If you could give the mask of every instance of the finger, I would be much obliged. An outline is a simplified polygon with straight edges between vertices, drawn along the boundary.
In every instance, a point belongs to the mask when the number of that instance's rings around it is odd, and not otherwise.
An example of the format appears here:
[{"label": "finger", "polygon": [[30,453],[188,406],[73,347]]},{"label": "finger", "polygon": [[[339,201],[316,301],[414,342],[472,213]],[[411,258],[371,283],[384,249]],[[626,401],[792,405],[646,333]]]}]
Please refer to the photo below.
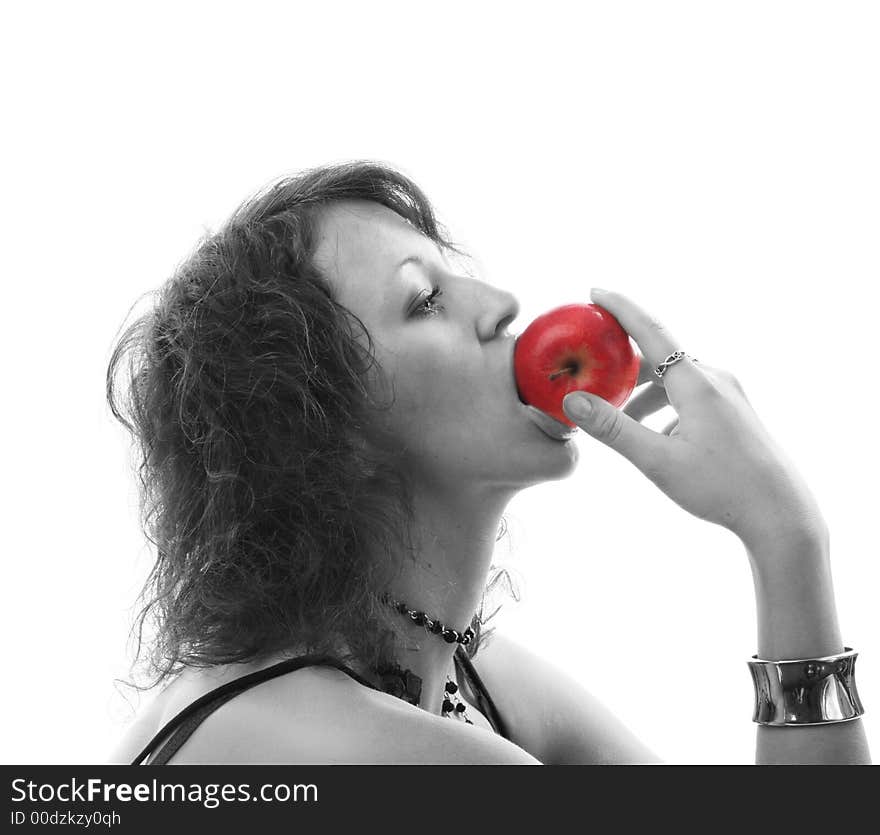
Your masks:
[{"label": "finger", "polygon": [[644,356],[640,356],[640,363],[639,374],[636,386],[642,385],[647,382],[657,382],[659,379],[654,372],[654,367]]},{"label": "finger", "polygon": [[[650,429],[632,418],[606,400],[595,394],[580,391],[567,394],[563,399],[563,409],[567,417],[590,435],[621,454],[649,477],[659,469],[659,464],[665,457],[667,440],[660,434]],[[589,412],[580,412],[579,405],[584,402],[590,405]]]},{"label": "finger", "polygon": [[[634,339],[651,368],[655,369],[671,354],[678,350],[683,350],[669,330],[658,320],[626,296],[620,293],[593,288],[590,295],[593,302],[611,313],[628,334]],[[679,412],[685,404],[704,382],[702,373],[687,355],[666,369],[661,379],[654,375],[655,379],[667,389],[670,404]]]},{"label": "finger", "polygon": [[[665,377],[658,377],[654,371],[655,367],[646,357],[640,355],[639,375],[635,387],[640,386],[648,382],[653,382],[662,386]],[[691,357],[692,362],[697,363],[698,359]],[[701,365],[704,369],[707,366]]]},{"label": "finger", "polygon": [[678,430],[679,422],[679,418],[677,417],[666,426],[665,426],[661,432],[662,435],[671,436],[677,434]]},{"label": "finger", "polygon": [[645,417],[652,414],[669,405],[666,391],[662,386],[651,384],[642,391],[632,397],[622,410],[635,420],[640,421]]}]

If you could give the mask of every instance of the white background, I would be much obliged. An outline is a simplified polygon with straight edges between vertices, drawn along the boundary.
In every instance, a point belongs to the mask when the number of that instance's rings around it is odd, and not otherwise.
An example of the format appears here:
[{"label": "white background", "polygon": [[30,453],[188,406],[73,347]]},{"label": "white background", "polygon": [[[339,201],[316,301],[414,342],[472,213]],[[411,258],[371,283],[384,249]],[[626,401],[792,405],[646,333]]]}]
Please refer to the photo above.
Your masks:
[{"label": "white background", "polygon": [[[4,84],[2,158],[4,441],[2,761],[12,763],[102,762],[132,711],[111,681],[128,673],[127,628],[152,555],[139,530],[128,440],[104,404],[104,374],[114,340],[136,298],[161,284],[198,238],[265,182],[309,165],[371,157],[396,165],[422,185],[455,236],[475,252],[484,279],[515,292],[523,305],[513,333],[551,306],[587,300],[591,285],[623,291],[666,323],[689,354],[737,374],[756,410],[811,485],[831,530],[834,580],[844,641],[860,651],[858,678],[875,759],[880,751],[880,638],[875,611],[878,583],[876,342],[880,173],[878,100],[880,13],[870,2],[447,3],[261,3],[29,4],[6,16],[0,51]],[[510,531],[497,553],[522,576],[524,599],[507,605],[497,623],[594,691],[669,763],[753,762],[752,685],[745,662],[756,649],[754,595],[746,553],[733,534],[686,514],[617,453],[581,434],[581,462],[573,477],[524,491],[508,508]],[[671,418],[666,410],[648,423],[658,429]]]}]

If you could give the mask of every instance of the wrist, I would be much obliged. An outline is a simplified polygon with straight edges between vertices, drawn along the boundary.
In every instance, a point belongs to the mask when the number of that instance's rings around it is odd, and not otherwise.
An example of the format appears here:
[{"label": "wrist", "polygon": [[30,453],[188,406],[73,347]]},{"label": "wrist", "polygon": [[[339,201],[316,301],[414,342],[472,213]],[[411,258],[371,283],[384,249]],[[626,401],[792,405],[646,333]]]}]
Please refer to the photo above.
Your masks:
[{"label": "wrist", "polygon": [[760,659],[776,660],[820,657],[842,652],[843,644],[838,622],[831,574],[829,536],[809,530],[747,546],[753,577],[756,601],[758,645],[757,654]]},{"label": "wrist", "polygon": [[811,553],[824,549],[826,556],[830,549],[830,534],[827,524],[819,511],[805,511],[799,512],[780,512],[763,516],[760,520],[753,519],[748,527],[741,531],[734,531],[745,547],[753,564],[769,555],[769,559],[776,561],[786,553],[801,549]]}]

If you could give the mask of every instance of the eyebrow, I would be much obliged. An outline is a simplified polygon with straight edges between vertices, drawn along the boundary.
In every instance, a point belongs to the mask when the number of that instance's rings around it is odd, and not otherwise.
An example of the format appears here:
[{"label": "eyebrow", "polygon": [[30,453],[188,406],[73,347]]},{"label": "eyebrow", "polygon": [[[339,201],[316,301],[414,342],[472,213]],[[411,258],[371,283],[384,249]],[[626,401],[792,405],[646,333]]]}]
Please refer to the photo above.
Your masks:
[{"label": "eyebrow", "polygon": [[[409,263],[415,263],[427,268],[431,265],[421,256],[417,254],[410,254],[394,267],[395,273],[405,265]],[[441,244],[434,240],[427,238],[426,242],[436,248],[436,253],[445,264],[447,261],[446,249]]]},{"label": "eyebrow", "polygon": [[409,263],[415,263],[421,266],[426,267],[427,265],[424,259],[417,255],[410,255],[402,260],[395,268],[395,272],[402,268],[404,266]]}]

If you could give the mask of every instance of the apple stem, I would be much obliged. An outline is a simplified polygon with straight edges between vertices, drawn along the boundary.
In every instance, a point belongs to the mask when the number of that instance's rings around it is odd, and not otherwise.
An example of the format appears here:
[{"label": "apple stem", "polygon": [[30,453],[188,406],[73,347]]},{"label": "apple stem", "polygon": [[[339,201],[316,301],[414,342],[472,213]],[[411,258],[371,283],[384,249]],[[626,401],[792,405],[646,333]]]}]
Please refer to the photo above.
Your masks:
[{"label": "apple stem", "polygon": [[558,377],[566,373],[572,373],[576,370],[576,366],[572,365],[568,365],[559,371],[553,373],[549,376],[549,380],[553,381]]}]

